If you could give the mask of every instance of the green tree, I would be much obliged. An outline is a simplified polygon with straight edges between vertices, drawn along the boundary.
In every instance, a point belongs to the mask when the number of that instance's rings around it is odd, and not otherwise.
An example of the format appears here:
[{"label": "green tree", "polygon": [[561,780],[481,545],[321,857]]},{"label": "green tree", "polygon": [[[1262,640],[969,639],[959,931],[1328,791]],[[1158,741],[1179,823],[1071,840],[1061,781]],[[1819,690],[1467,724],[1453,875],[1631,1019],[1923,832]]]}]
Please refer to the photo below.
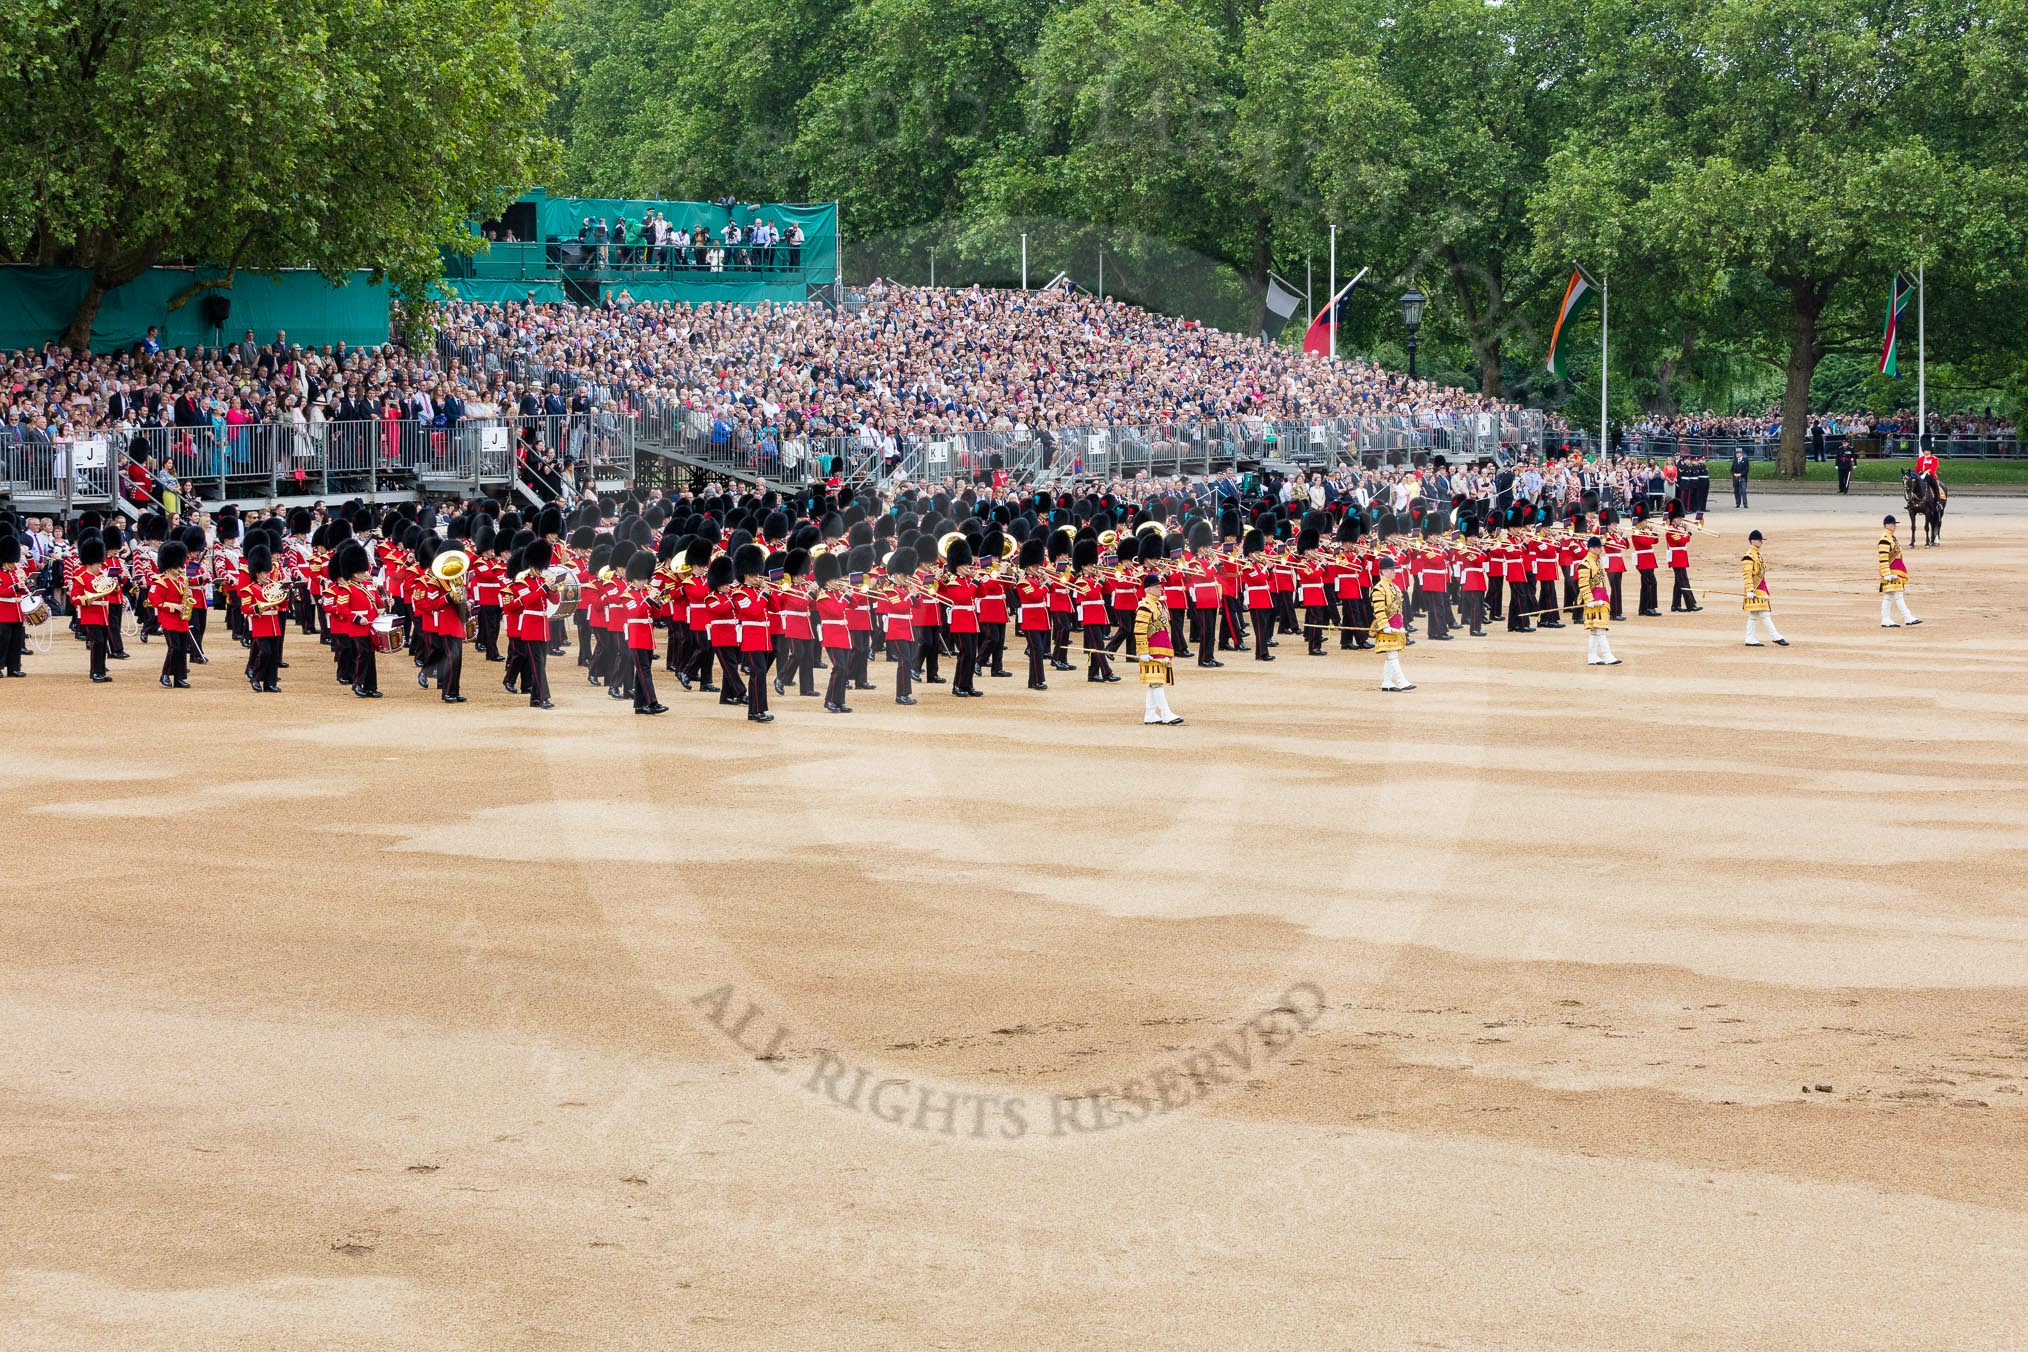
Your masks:
[{"label": "green tree", "polygon": [[813,198],[839,200],[844,221],[860,233],[881,233],[959,214],[968,170],[991,155],[1021,126],[1023,69],[1048,5],[1044,0],[865,0],[852,9],[839,34],[840,47],[851,55],[815,84],[797,106],[793,137],[793,155]]},{"label": "green tree", "polygon": [[1722,334],[1780,363],[1783,375],[1781,473],[1801,474],[1812,378],[1828,353],[1862,350],[1876,341],[1887,280],[1921,259],[1960,292],[1994,302],[2013,289],[2022,189],[2014,130],[2022,109],[2020,5],[2012,0],[1941,9],[1903,0],[1682,0],[1650,10],[1650,26],[1672,35],[1671,62],[1659,62],[1652,44],[1617,42],[1602,24],[1591,47],[1599,90],[1589,147],[1634,146],[1604,192],[1586,192],[1597,172],[1589,156],[1557,155],[1536,206],[1551,236],[1571,237],[1573,215],[1585,199],[1650,257],[1669,257],[1690,274],[1709,278],[1708,311]]},{"label": "green tree", "polygon": [[23,188],[0,206],[0,261],[89,268],[92,280],[62,339],[81,349],[103,295],[161,260],[178,259],[257,272],[308,266],[337,281],[359,267],[389,275],[406,295],[417,296],[441,273],[439,247],[471,247],[467,221],[492,212],[540,174],[550,147],[539,127],[555,63],[531,38],[528,7],[501,0],[154,0],[56,6],[33,0],[0,0],[0,174]]}]

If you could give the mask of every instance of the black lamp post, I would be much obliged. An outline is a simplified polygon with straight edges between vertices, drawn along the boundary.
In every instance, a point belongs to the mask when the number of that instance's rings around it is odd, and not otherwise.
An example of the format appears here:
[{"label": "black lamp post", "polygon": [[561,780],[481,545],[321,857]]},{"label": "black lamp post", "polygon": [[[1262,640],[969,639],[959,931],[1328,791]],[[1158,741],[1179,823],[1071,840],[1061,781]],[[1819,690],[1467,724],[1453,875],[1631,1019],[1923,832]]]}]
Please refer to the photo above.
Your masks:
[{"label": "black lamp post", "polygon": [[1406,333],[1406,346],[1408,354],[1408,374],[1412,380],[1416,375],[1416,355],[1419,342],[1418,335],[1426,298],[1412,283],[1410,289],[1400,297],[1401,312]]}]

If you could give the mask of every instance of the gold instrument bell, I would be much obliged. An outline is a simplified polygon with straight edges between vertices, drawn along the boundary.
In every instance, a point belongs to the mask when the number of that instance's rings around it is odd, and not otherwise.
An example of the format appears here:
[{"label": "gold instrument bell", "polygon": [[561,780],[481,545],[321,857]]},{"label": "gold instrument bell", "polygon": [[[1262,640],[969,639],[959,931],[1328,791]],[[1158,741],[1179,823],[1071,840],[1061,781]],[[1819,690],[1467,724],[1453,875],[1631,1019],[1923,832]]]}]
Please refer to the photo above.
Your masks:
[{"label": "gold instrument bell", "polygon": [[441,552],[433,559],[429,571],[431,575],[454,600],[463,600],[464,581],[471,567],[471,557],[462,550],[449,549]]},{"label": "gold instrument bell", "polygon": [[937,555],[940,560],[947,558],[950,547],[955,542],[964,539],[963,533],[955,530],[946,533],[939,538],[937,545]]}]

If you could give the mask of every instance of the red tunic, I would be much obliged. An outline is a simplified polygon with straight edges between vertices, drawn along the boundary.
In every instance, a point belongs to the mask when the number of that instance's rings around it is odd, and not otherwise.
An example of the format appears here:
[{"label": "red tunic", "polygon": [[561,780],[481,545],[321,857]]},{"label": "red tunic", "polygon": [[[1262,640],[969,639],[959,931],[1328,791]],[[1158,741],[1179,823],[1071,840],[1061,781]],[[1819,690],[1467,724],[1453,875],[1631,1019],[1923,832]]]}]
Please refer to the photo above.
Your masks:
[{"label": "red tunic", "polygon": [[159,626],[165,632],[189,632],[189,621],[181,613],[182,593],[171,578],[159,575],[149,588],[148,603],[155,610]]}]

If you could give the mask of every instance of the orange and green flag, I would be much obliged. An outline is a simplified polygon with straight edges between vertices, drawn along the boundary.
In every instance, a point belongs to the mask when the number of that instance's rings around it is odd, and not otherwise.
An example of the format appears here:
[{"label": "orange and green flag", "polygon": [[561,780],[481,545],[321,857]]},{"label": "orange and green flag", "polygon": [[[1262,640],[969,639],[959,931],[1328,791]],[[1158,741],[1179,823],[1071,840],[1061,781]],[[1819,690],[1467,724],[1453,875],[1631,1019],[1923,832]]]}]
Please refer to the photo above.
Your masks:
[{"label": "orange and green flag", "polygon": [[1565,375],[1565,363],[1575,319],[1580,312],[1596,300],[1599,286],[1581,266],[1576,266],[1566,287],[1552,333],[1546,365],[1548,372],[1559,379]]}]

